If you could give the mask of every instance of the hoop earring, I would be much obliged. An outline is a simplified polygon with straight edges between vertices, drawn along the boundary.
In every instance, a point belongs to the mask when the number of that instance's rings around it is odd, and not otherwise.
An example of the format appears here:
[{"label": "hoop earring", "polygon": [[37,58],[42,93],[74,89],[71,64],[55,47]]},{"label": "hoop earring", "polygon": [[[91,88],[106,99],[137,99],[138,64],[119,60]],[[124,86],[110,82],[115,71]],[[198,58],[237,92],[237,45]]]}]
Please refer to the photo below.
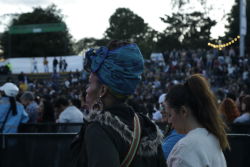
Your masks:
[{"label": "hoop earring", "polygon": [[98,111],[102,112],[103,110],[103,104],[101,100],[101,96],[93,102],[91,106],[91,110],[94,111],[98,112]]}]

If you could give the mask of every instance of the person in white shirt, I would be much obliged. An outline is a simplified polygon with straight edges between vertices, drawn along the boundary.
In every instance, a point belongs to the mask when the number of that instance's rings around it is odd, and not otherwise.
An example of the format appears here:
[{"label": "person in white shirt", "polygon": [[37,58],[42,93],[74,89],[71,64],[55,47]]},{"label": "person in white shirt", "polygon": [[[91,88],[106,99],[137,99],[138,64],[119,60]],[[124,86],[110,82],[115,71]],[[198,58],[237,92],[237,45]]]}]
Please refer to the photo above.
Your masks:
[{"label": "person in white shirt", "polygon": [[158,61],[158,54],[154,52],[152,52],[150,56],[151,61],[155,62]]},{"label": "person in white shirt", "polygon": [[228,74],[230,77],[233,73],[235,69],[231,64],[228,64]]},{"label": "person in white shirt", "polygon": [[162,114],[160,112],[160,104],[158,103],[156,103],[155,106],[154,110],[156,111],[153,113],[153,120],[157,121],[161,121],[162,117]]},{"label": "person in white shirt", "polygon": [[157,58],[159,62],[161,62],[165,59],[163,59],[163,54],[160,52],[157,53]]},{"label": "person in white shirt", "polygon": [[33,71],[32,72],[33,74],[35,70],[36,70],[38,74],[37,64],[37,60],[36,62],[35,57],[33,57],[33,63],[32,61],[33,67]]},{"label": "person in white shirt", "polygon": [[174,147],[168,157],[167,162],[168,167],[218,167],[225,167],[227,166],[225,158],[222,150],[230,148],[225,130],[226,125],[223,122],[219,114],[216,99],[211,91],[208,83],[200,74],[196,74],[190,76],[185,82],[184,84],[177,84],[169,91],[164,101],[164,105],[166,113],[169,114],[168,123],[171,124],[178,134],[186,134],[186,137],[182,138]]},{"label": "person in white shirt", "polygon": [[248,73],[250,73],[246,70],[245,69],[242,75],[242,78],[245,83],[249,82],[248,81]]},{"label": "person in white shirt", "polygon": [[74,76],[71,81],[71,82],[74,86],[77,85],[78,85],[78,80],[77,76]]},{"label": "person in white shirt", "polygon": [[70,81],[69,80],[65,78],[64,80],[64,84],[68,89],[70,85]]},{"label": "person in white shirt", "polygon": [[[82,112],[74,106],[70,106],[68,100],[67,100],[63,98],[60,98],[55,102],[55,106],[56,114],[59,115],[59,119],[56,121],[59,123],[83,123],[83,117],[84,117]],[[77,132],[81,129],[81,125],[79,126],[68,126],[60,127],[58,131],[59,132]]]},{"label": "person in white shirt", "polygon": [[154,112],[153,115],[153,120],[158,121],[160,121],[162,118],[162,116],[159,110],[156,110],[155,114]]}]

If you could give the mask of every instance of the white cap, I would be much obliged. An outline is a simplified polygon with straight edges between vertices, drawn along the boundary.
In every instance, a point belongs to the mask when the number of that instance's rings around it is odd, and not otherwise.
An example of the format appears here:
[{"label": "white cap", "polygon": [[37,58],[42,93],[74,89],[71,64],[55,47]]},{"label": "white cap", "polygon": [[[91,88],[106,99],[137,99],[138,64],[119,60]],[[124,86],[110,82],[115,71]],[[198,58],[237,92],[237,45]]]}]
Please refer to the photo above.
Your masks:
[{"label": "white cap", "polygon": [[167,94],[165,93],[163,94],[159,97],[158,102],[160,104],[164,101],[165,97]]},{"label": "white cap", "polygon": [[0,91],[3,91],[4,92],[6,96],[11,97],[16,97],[19,91],[18,87],[14,84],[12,83],[5,83],[1,88],[0,86]]},{"label": "white cap", "polygon": [[171,82],[175,84],[174,85],[178,84],[179,82],[176,80],[175,80]]}]

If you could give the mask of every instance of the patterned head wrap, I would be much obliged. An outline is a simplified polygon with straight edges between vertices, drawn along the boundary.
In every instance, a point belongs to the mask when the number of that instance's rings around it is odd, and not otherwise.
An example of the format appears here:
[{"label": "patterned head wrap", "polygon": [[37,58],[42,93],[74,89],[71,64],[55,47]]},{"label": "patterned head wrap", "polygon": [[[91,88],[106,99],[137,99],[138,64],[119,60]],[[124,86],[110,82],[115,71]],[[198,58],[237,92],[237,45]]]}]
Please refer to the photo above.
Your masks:
[{"label": "patterned head wrap", "polygon": [[143,57],[137,45],[135,43],[130,45],[126,45],[110,51],[106,47],[102,46],[94,52],[93,48],[86,52],[85,57],[84,68],[87,72],[91,72],[96,73],[101,83],[107,86],[110,93],[114,95],[117,99],[122,100],[126,100],[130,98],[134,93],[137,87],[141,80],[141,75],[144,69],[144,62]]}]

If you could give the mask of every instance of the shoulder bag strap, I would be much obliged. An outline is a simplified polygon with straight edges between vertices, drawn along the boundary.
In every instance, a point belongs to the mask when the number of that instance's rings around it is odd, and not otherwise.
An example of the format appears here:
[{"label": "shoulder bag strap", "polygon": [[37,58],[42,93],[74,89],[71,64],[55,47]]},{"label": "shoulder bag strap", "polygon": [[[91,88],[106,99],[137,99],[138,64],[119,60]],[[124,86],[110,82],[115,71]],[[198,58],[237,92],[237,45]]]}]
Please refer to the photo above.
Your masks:
[{"label": "shoulder bag strap", "polygon": [[2,133],[6,122],[9,114],[11,110],[11,105],[9,109],[9,110],[6,116],[1,128],[0,129],[0,133]]},{"label": "shoulder bag strap", "polygon": [[133,136],[131,140],[131,144],[127,153],[124,159],[121,164],[121,167],[129,167],[135,157],[139,147],[141,139],[141,134],[142,128],[141,130],[141,125],[138,114],[135,113],[134,119],[133,122]]}]

